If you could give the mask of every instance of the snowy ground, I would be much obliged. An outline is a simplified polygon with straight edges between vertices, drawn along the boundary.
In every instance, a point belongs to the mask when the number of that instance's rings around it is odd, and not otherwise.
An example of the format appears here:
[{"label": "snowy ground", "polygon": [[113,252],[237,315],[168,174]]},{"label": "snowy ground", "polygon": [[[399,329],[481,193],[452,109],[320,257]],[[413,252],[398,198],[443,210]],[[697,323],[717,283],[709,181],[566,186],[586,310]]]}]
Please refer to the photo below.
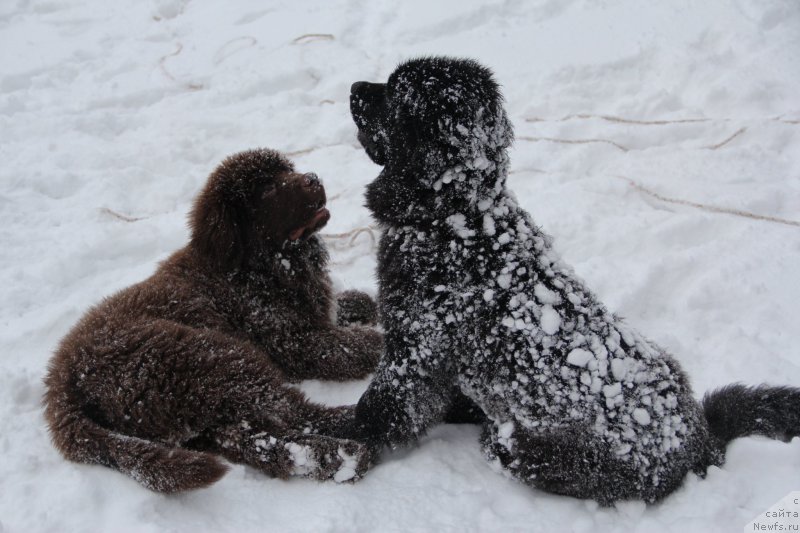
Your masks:
[{"label": "snowy ground", "polygon": [[[361,190],[379,171],[357,146],[347,102],[352,81],[383,80],[400,59],[426,54],[470,55],[492,66],[503,86],[518,138],[513,152],[510,184],[536,221],[556,237],[556,247],[606,302],[647,335],[673,351],[692,377],[697,394],[732,381],[800,384],[800,226],[673,203],[675,199],[788,220],[800,221],[800,8],[795,0],[673,0],[669,2],[562,0],[488,2],[474,6],[462,1],[317,0],[306,2],[203,2],[186,0],[106,2],[8,0],[0,4],[0,376],[0,531],[247,531],[736,531],[790,491],[800,489],[800,438],[789,444],[749,438],[733,443],[724,469],[712,469],[705,481],[690,475],[683,488],[656,507],[631,502],[609,509],[528,489],[492,471],[479,454],[476,427],[444,426],[436,429],[415,448],[391,455],[355,486],[272,480],[239,465],[211,489],[170,497],[153,494],[112,470],[66,463],[49,444],[41,413],[42,375],[54,346],[89,305],[113,291],[145,277],[188,237],[184,221],[192,198],[218,160],[241,149],[263,145],[294,153],[299,169],[316,171],[326,180],[333,218],[324,232],[333,236],[370,225]],[[373,240],[367,230],[352,237],[330,239],[337,285],[375,291]],[[317,399],[335,403],[355,402],[366,384],[305,383],[304,388]]]}]

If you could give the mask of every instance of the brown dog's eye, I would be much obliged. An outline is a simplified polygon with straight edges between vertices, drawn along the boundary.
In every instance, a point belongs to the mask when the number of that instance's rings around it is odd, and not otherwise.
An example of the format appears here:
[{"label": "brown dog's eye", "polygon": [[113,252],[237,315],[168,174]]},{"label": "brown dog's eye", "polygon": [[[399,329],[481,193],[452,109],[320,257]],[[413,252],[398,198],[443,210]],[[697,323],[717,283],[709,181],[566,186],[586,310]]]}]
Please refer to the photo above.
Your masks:
[{"label": "brown dog's eye", "polygon": [[264,188],[262,194],[262,198],[266,199],[272,197],[276,193],[277,189],[276,185],[273,183],[269,184],[267,184]]}]

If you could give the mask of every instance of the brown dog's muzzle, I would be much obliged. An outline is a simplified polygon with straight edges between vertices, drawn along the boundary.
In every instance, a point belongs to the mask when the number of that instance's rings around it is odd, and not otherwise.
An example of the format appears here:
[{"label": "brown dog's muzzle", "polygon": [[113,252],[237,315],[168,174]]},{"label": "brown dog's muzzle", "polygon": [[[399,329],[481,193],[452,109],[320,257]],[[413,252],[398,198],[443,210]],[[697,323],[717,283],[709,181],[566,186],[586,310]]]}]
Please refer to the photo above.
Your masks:
[{"label": "brown dog's muzzle", "polygon": [[330,212],[325,208],[326,200],[325,190],[318,176],[314,173],[307,173],[300,176],[300,188],[310,212],[312,213],[310,217],[305,224],[292,230],[289,235],[289,239],[293,241],[303,238],[307,238],[312,234],[322,228],[330,220]]}]

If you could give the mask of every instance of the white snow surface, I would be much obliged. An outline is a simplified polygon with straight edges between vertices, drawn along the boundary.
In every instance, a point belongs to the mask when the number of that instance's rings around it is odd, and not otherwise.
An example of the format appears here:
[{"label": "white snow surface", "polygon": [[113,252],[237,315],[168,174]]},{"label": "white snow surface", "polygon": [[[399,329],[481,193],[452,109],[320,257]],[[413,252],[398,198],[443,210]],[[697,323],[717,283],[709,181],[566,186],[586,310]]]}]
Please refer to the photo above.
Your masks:
[{"label": "white snow surface", "polygon": [[[372,224],[363,202],[363,187],[380,171],[358,146],[348,108],[349,85],[356,80],[383,81],[401,59],[441,53],[473,57],[494,68],[517,134],[508,181],[520,204],[555,238],[555,248],[611,310],[675,355],[691,378],[696,395],[730,382],[800,384],[800,226],[742,216],[742,212],[800,222],[800,7],[795,0],[675,0],[668,2],[561,0],[487,2],[441,1],[202,2],[187,0],[104,2],[10,0],[0,4],[0,468],[0,531],[736,531],[800,484],[800,438],[788,444],[751,437],[733,442],[723,468],[712,467],[704,481],[690,474],[683,487],[658,505],[626,502],[611,508],[533,490],[501,475],[481,457],[477,426],[438,426],[414,448],[391,453],[357,484],[273,480],[239,464],[210,489],[170,497],[155,494],[111,469],[66,463],[49,443],[40,405],[46,364],[57,343],[91,303],[144,277],[187,239],[186,216],[193,196],[223,156],[260,145],[290,152],[300,170],[318,172],[327,187],[332,218],[326,229],[335,284],[375,292],[373,240],[367,230],[352,237],[334,237]],[[355,403],[367,382],[332,384],[315,381],[301,385],[313,398],[332,404]],[[707,209],[664,200],[675,199],[711,206]]]}]

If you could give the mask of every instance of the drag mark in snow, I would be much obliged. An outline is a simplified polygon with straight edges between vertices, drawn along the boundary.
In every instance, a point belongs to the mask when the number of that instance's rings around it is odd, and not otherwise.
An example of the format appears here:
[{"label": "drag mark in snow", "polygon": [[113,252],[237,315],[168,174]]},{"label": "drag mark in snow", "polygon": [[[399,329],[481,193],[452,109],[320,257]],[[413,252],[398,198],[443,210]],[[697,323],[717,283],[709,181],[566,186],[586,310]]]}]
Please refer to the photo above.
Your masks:
[{"label": "drag mark in snow", "polygon": [[[347,239],[347,242],[342,246],[347,247],[353,247],[356,240],[360,235],[365,234],[369,236],[372,249],[376,247],[377,240],[375,232],[379,229],[377,225],[369,225],[371,226],[358,227],[345,233],[329,234],[321,233],[320,236],[327,241],[338,241]],[[106,207],[101,207],[99,211],[114,218],[127,222],[135,222],[143,220],[151,217],[143,216],[137,217],[123,214]],[[335,249],[343,247],[334,243]],[[333,196],[331,200],[336,199]]]},{"label": "drag mark in snow", "polygon": [[216,51],[213,64],[218,65],[234,54],[245,49],[257,45],[257,39],[251,36],[239,36],[228,41]]},{"label": "drag mark in snow", "polygon": [[375,225],[355,228],[349,232],[334,234],[320,234],[321,237],[327,241],[332,240],[336,240],[349,239],[345,245],[347,247],[352,247],[357,238],[362,234],[367,234],[370,238],[371,242],[371,246],[374,250],[377,241],[375,233],[379,228]]},{"label": "drag mark in snow", "polygon": [[360,150],[360,146],[352,143],[334,143],[332,144],[315,146],[308,148],[294,151],[286,152],[282,152],[286,155],[291,157],[308,154],[317,150],[336,147],[341,146],[349,146]]},{"label": "drag mark in snow", "polygon": [[605,139],[564,139],[545,137],[537,137],[521,136],[516,138],[524,141],[535,142],[546,141],[555,143],[574,144],[603,143],[609,144],[627,153],[630,149],[613,141]]},{"label": "drag mark in snow", "polygon": [[787,225],[800,227],[800,222],[792,220],[757,214],[736,209],[703,204],[686,200],[668,197],[662,195],[645,187],[625,176],[615,175],[614,177],[628,182],[632,187],[640,192],[664,202],[675,204],[684,205],[710,212],[727,214],[754,219],[778,223]]},{"label": "drag mark in snow", "polygon": [[[178,41],[176,50],[173,52],[162,56],[159,61],[159,68],[165,76],[176,83],[180,83],[178,79],[167,69],[165,63],[168,58],[177,56],[183,51],[183,44]],[[199,83],[181,83],[184,87],[190,90],[199,90],[203,88],[203,85]]]},{"label": "drag mark in snow", "polygon": [[[571,114],[560,118],[552,119],[537,117],[532,117],[524,118],[525,122],[533,123],[542,122],[564,122],[577,119],[584,120],[596,119],[623,124],[644,125],[654,125],[658,126],[663,125],[711,122],[729,122],[734,119],[728,118],[710,118],[706,117],[666,120],[650,120],[630,119],[618,116],[597,114]],[[800,120],[784,118],[784,114],[779,116],[767,118],[762,120],[779,122],[789,124],[800,124]]]},{"label": "drag mark in snow", "polygon": [[[516,138],[524,141],[535,142],[546,141],[550,142],[568,144],[577,144],[600,143],[610,144],[624,152],[628,152],[632,149],[622,145],[613,141],[605,139],[565,139],[546,137],[539,137],[521,136]],[[716,150],[726,145],[745,132],[748,128],[742,127],[730,136],[718,143],[712,145],[701,147],[705,149]]]},{"label": "drag mark in snow", "polygon": [[165,62],[169,57],[173,57],[179,55],[183,49],[183,45],[179,42],[175,51],[171,53],[165,55],[160,58],[159,62],[159,66],[162,71],[167,77],[173,81],[177,81],[175,77],[167,70],[165,66]]},{"label": "drag mark in snow", "polygon": [[704,147],[711,150],[715,150],[727,144],[745,132],[747,129],[746,127],[742,127],[730,136],[724,140],[719,143]]},{"label": "drag mark in snow", "polygon": [[311,42],[324,40],[325,41],[330,41],[335,40],[334,35],[330,34],[305,34],[295,38],[292,42],[292,44],[306,44]]},{"label": "drag mark in snow", "polygon": [[142,220],[150,217],[135,217],[119,213],[107,207],[103,207],[98,210],[102,213],[106,214],[123,221],[128,222],[134,222]]},{"label": "drag mark in snow", "polygon": [[509,174],[517,174],[527,172],[542,174],[551,174],[551,172],[537,168],[533,167],[525,167],[521,168],[514,169],[509,171]]},{"label": "drag mark in snow", "polygon": [[645,120],[629,119],[621,117],[609,115],[579,114],[572,114],[558,119],[546,119],[537,117],[525,118],[525,122],[563,122],[575,119],[598,119],[618,123],[642,125],[662,125],[705,122],[717,120],[723,121],[727,121],[731,119],[692,118],[668,120]]}]

